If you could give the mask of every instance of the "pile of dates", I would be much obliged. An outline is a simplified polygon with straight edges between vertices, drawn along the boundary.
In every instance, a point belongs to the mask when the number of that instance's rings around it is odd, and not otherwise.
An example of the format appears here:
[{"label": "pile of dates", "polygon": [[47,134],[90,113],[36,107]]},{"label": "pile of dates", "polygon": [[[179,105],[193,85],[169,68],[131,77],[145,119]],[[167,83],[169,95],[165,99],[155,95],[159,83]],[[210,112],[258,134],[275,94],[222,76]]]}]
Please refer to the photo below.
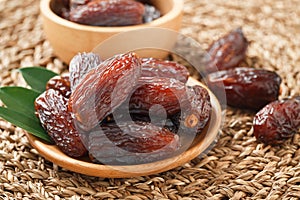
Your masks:
[{"label": "pile of dates", "polygon": [[258,69],[247,67],[239,67],[240,63],[246,58],[246,54],[248,42],[240,28],[230,32],[216,41],[212,43],[208,50],[209,59],[206,65],[206,78],[207,84],[212,91],[222,100],[222,92],[226,95],[225,102],[230,106],[245,109],[250,109],[257,112],[253,121],[253,126],[254,134],[258,141],[268,144],[277,144],[281,143],[292,136],[300,130],[300,97],[296,97],[282,100],[278,100],[280,93],[281,78],[277,73],[263,69]]},{"label": "pile of dates", "polygon": [[199,85],[191,86],[187,84],[189,73],[185,66],[173,61],[168,61],[151,58],[140,58],[134,53],[120,54],[103,61],[96,53],[83,53],[75,56],[70,63],[69,69],[71,73],[51,78],[47,84],[46,89],[35,101],[36,113],[42,125],[59,148],[68,155],[74,157],[80,157],[89,153],[91,159],[95,162],[135,164],[154,161],[174,155],[183,145],[184,137],[196,136],[201,133],[210,118],[212,108],[208,91]]},{"label": "pile of dates", "polygon": [[160,17],[161,15],[160,11],[155,7],[148,0],[144,1],[138,0],[58,0],[57,5],[61,7],[59,15],[67,20],[81,24],[95,26],[123,26],[136,25],[150,22]]},{"label": "pile of dates", "polygon": [[[83,53],[75,56],[70,63],[69,69],[70,73],[50,79],[46,87],[46,91],[35,100],[36,113],[42,125],[59,148],[68,155],[74,157],[80,157],[88,154],[93,162],[111,164],[119,163],[134,164],[156,161],[174,155],[182,150],[186,139],[201,133],[210,118],[212,108],[208,91],[199,85],[193,86],[188,86],[189,73],[185,66],[173,61],[168,61],[151,58],[140,58],[134,53],[120,54],[102,61],[98,54],[90,53]],[[267,144],[279,144],[299,132],[300,124],[300,97],[278,100],[282,80],[278,74],[272,71],[247,67],[239,67],[246,57],[248,42],[240,28],[230,32],[213,43],[208,50],[209,58],[206,64],[205,79],[209,88],[222,100],[219,95],[225,92],[227,105],[238,108],[252,110],[256,112],[253,122],[254,135],[258,140]]]}]

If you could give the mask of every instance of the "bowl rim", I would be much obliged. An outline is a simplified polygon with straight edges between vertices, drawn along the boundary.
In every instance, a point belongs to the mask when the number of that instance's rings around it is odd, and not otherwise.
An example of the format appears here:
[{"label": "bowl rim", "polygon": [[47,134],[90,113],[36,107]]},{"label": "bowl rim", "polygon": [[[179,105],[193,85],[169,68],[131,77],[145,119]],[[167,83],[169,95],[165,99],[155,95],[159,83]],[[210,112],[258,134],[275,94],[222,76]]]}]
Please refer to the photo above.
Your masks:
[{"label": "bowl rim", "polygon": [[50,7],[50,2],[54,0],[41,0],[40,3],[40,11],[44,16],[45,17],[54,22],[63,26],[67,27],[71,29],[87,31],[94,32],[115,32],[128,31],[142,28],[151,27],[158,27],[170,21],[176,17],[180,15],[182,15],[183,5],[184,4],[183,0],[170,0],[173,1],[173,6],[171,10],[162,16],[157,19],[156,19],[151,22],[143,24],[130,26],[108,27],[92,26],[79,24],[65,19],[59,16],[52,11]]}]

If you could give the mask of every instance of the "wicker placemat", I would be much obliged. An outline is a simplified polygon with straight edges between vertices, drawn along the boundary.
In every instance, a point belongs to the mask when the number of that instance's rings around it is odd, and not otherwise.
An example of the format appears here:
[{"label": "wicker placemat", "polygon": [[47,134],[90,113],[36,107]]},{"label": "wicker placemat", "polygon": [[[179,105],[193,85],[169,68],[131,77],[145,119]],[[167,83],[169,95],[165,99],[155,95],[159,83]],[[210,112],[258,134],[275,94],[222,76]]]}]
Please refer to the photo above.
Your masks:
[{"label": "wicker placemat", "polygon": [[[222,199],[300,199],[300,133],[296,134],[293,138],[281,146],[271,147],[256,142],[251,130],[252,120],[254,113],[227,108],[225,122],[219,139],[216,145],[207,155],[168,172],[150,176],[126,179],[108,179],[89,177],[65,170],[42,158],[29,144],[22,130],[0,119],[0,199],[121,199]],[[283,77],[283,88],[281,97],[300,95],[300,13],[298,0],[250,0],[246,1],[234,0],[229,1],[217,0],[186,0],[184,11],[184,26],[180,32],[199,41],[205,49],[215,39],[234,28],[241,26],[251,43],[246,64],[260,68],[275,70]],[[14,70],[20,67],[36,65],[44,66],[59,73],[67,69],[67,66],[54,56],[50,45],[44,38],[39,11],[39,1],[31,0],[1,0],[0,13],[0,85],[24,85],[23,81]]]}]

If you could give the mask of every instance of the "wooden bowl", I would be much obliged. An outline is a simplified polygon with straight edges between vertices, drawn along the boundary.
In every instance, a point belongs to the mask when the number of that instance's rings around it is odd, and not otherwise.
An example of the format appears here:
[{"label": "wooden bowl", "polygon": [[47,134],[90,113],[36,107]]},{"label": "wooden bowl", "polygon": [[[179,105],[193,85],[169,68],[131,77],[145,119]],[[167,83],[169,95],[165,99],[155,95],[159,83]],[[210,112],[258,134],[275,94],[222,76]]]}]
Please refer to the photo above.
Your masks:
[{"label": "wooden bowl", "polygon": [[140,25],[117,27],[100,27],[77,24],[62,18],[52,11],[58,8],[55,7],[56,3],[56,0],[41,0],[40,5],[40,10],[42,15],[44,32],[53,49],[55,54],[63,61],[68,64],[75,55],[80,52],[89,52],[100,43],[115,34],[149,27],[164,28],[170,29],[176,31],[180,30],[182,16],[183,0],[152,0],[153,3],[161,12],[163,16],[149,23]]},{"label": "wooden bowl", "polygon": [[[166,171],[182,165],[187,162],[188,162],[211,148],[217,138],[222,120],[221,107],[216,97],[208,90],[210,95],[212,106],[212,111],[211,118],[202,133],[195,137],[190,147],[185,151],[178,155],[162,160],[150,163],[136,165],[118,166],[113,166],[90,163],[87,158],[79,160],[70,157],[61,152],[56,146],[47,144],[30,134],[26,133],[30,143],[40,154],[48,160],[66,169],[86,175],[108,178],[121,178],[147,175],[154,174]],[[207,88],[194,79],[190,78],[187,85],[200,85]]]}]

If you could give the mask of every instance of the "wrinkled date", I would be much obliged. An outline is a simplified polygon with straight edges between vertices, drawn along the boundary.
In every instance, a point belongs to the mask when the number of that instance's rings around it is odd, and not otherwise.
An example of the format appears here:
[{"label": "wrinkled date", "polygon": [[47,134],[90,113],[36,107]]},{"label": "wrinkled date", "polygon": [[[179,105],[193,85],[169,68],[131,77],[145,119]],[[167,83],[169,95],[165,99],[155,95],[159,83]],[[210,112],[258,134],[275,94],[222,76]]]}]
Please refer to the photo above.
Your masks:
[{"label": "wrinkled date", "polygon": [[69,78],[69,74],[64,74],[60,76],[56,76],[52,78],[48,81],[46,86],[46,90],[51,89],[53,89],[59,91],[65,98],[69,99],[69,98],[71,94],[70,82]]},{"label": "wrinkled date", "polygon": [[143,58],[141,59],[142,63],[142,76],[145,77],[160,77],[173,78],[180,81],[184,83],[186,83],[189,76],[189,72],[186,67],[178,63],[173,61],[169,61],[161,60],[153,58]]},{"label": "wrinkled date", "polygon": [[121,148],[127,151],[135,153],[150,153],[157,150],[161,149],[166,146],[172,143],[170,147],[175,149],[179,146],[179,142],[177,136],[171,132],[165,129],[157,127],[150,123],[142,122],[127,122],[123,123],[119,123],[118,125],[114,124],[105,124],[101,125],[101,127],[108,139]]},{"label": "wrinkled date", "polygon": [[254,135],[258,141],[268,144],[278,144],[282,143],[287,139],[293,137],[293,135],[299,131],[300,127],[300,97],[291,99],[275,101],[267,105],[256,114],[253,121],[253,125]]},{"label": "wrinkled date", "polygon": [[70,81],[71,89],[73,92],[78,84],[91,69],[95,68],[102,62],[100,57],[98,54],[90,53],[80,53],[72,58],[72,59],[69,66],[70,76]]},{"label": "wrinkled date", "polygon": [[181,82],[174,79],[166,78],[160,78],[154,77],[152,78],[148,77],[140,78],[138,84],[140,87],[137,88],[132,95],[129,102],[129,109],[131,113],[144,114],[148,114],[150,108],[156,105],[160,105],[157,110],[153,111],[160,115],[161,111],[161,107],[166,110],[167,115],[172,115],[178,112],[189,104],[186,94],[186,88],[185,84]]},{"label": "wrinkled date", "polygon": [[130,164],[153,161],[161,159],[173,153],[180,147],[178,136],[166,129],[158,127],[150,123],[144,122],[123,122],[125,123],[111,124],[103,124],[98,128],[90,133],[89,134],[89,150],[93,157],[99,161],[104,163],[111,162],[125,163]]},{"label": "wrinkled date", "polygon": [[87,25],[100,26],[116,26],[137,25],[143,23],[143,16],[145,11],[145,7],[142,3],[132,0],[93,0],[84,5],[73,8],[70,12],[69,20],[78,23]]},{"label": "wrinkled date", "polygon": [[111,113],[121,104],[125,101],[139,80],[141,72],[141,66],[140,59],[133,53],[117,55],[104,61],[97,67],[89,71],[78,85],[71,95],[69,103],[69,110],[73,112],[77,121],[82,129],[87,131],[93,128],[107,116]]},{"label": "wrinkled date", "polygon": [[160,105],[156,110],[152,110],[152,112],[159,116],[163,115],[162,111],[165,110],[168,118],[169,116],[172,120],[176,128],[174,128],[172,124],[169,124],[170,130],[177,130],[179,127],[189,129],[191,131],[199,133],[205,126],[210,118],[211,110],[210,96],[207,90],[200,86],[187,87],[180,82],[173,79],[163,78],[149,78],[151,79],[141,78],[139,82],[142,86],[135,90],[129,102],[129,107],[131,115],[148,115],[151,108],[155,105]]},{"label": "wrinkled date", "polygon": [[242,31],[243,30],[239,28],[237,29],[232,31],[218,40],[211,44],[211,45],[208,50],[208,53],[210,57],[209,61],[206,67],[206,73],[209,73],[214,72],[218,70],[225,70],[233,68],[238,66],[245,58],[248,45],[248,42],[244,35]]},{"label": "wrinkled date", "polygon": [[159,115],[149,113],[149,115],[145,114],[130,113],[131,119],[134,121],[138,121],[147,122],[159,127],[162,127],[169,130],[170,131],[174,133],[177,133],[178,131],[178,126],[175,124],[173,122],[169,116],[161,116],[163,115],[157,116]]},{"label": "wrinkled date", "polygon": [[35,101],[35,107],[36,113],[42,125],[52,139],[55,143],[63,152],[72,157],[79,157],[85,155],[87,151],[82,142],[80,138],[79,134],[75,128],[73,122],[73,118],[71,114],[67,109],[68,99],[63,96],[58,90],[48,89],[38,97]]},{"label": "wrinkled date", "polygon": [[187,93],[188,99],[190,103],[188,107],[183,109],[179,112],[171,117],[172,120],[176,127],[181,128],[179,129],[187,133],[200,133],[206,125],[209,120],[211,115],[212,107],[209,94],[207,90],[199,85],[194,85],[196,86],[189,86],[187,90]]},{"label": "wrinkled date", "polygon": [[246,68],[236,68],[231,70],[226,70],[212,73],[207,76],[207,83],[209,87],[212,91],[218,91],[225,90],[227,104],[234,107],[252,109],[256,110],[260,109],[267,104],[278,99],[279,94],[280,90],[281,79],[279,75],[274,72],[262,69]]},{"label": "wrinkled date", "polygon": [[198,85],[192,87],[190,87],[190,91],[188,93],[189,99],[191,103],[191,104],[190,108],[186,111],[184,111],[183,117],[184,123],[184,127],[191,128],[189,129],[193,128],[197,130],[197,133],[200,133],[207,123],[210,118],[212,108],[210,98],[208,91],[204,88]]},{"label": "wrinkled date", "polygon": [[[142,77],[139,81],[137,89],[135,89],[129,100],[125,101],[106,121],[107,122],[117,121],[117,122],[129,120],[150,122],[160,127],[164,127],[173,132],[177,133],[180,127],[190,133],[199,133],[205,126],[210,118],[212,108],[208,91],[204,88],[200,86],[192,86],[194,87],[187,86],[183,83],[174,79],[153,77]],[[128,109],[131,118],[129,119],[124,114]]]},{"label": "wrinkled date", "polygon": [[117,111],[110,115],[102,121],[102,124],[115,123],[130,121],[139,122],[145,122],[150,123],[158,127],[161,127],[166,129],[174,133],[178,133],[178,128],[177,124],[174,124],[170,117],[167,116],[163,114],[164,115],[159,115],[150,111],[148,112],[150,113],[140,112],[140,114],[137,110],[133,110],[133,112],[129,112],[129,116],[126,114],[125,116],[123,111],[122,105],[118,108],[121,108],[121,112],[117,108]]}]

